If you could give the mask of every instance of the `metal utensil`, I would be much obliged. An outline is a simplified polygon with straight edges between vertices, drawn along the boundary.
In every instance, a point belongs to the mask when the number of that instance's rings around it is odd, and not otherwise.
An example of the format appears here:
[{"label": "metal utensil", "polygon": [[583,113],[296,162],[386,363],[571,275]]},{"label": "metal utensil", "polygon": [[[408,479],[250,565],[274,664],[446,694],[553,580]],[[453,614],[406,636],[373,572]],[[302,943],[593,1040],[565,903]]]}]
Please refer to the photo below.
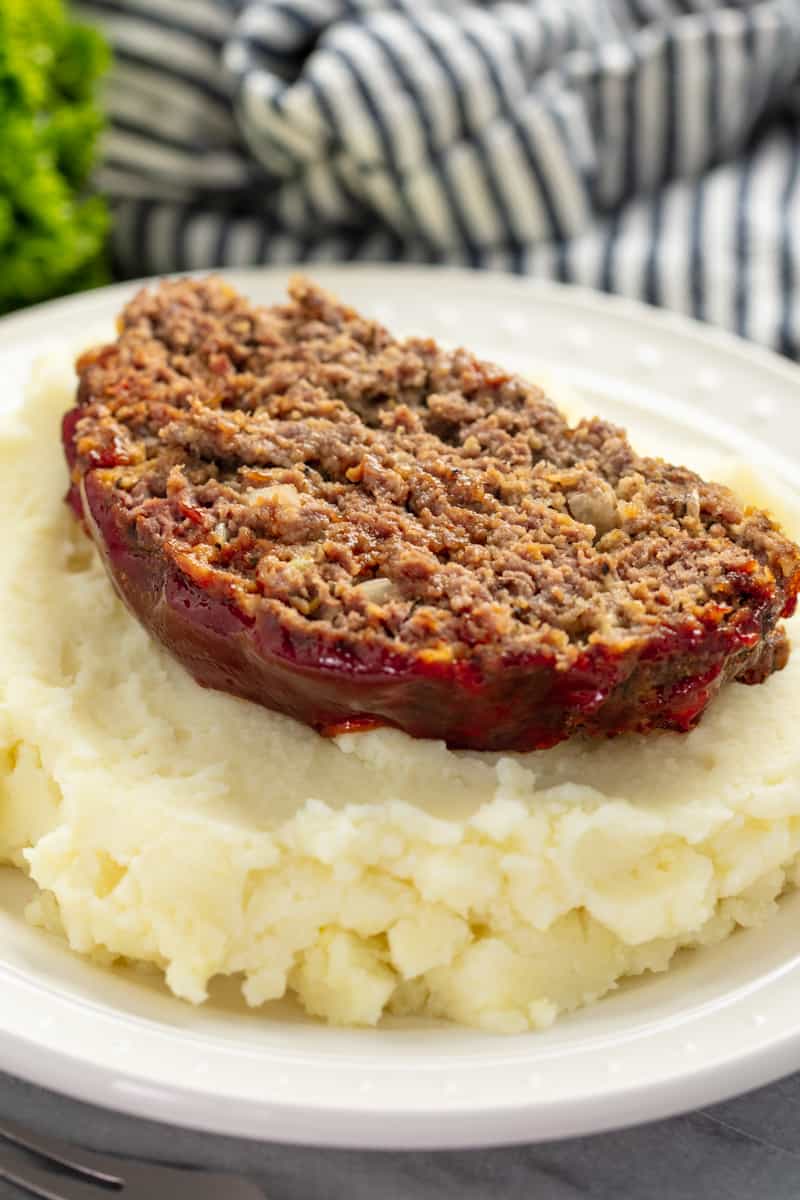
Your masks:
[{"label": "metal utensil", "polygon": [[[0,1122],[0,1136],[7,1144],[0,1147],[0,1177],[43,1200],[187,1200],[264,1200],[264,1194],[258,1186],[240,1177],[219,1173],[147,1164],[95,1153],[34,1133],[12,1122]],[[9,1142],[23,1150],[12,1149]]]}]

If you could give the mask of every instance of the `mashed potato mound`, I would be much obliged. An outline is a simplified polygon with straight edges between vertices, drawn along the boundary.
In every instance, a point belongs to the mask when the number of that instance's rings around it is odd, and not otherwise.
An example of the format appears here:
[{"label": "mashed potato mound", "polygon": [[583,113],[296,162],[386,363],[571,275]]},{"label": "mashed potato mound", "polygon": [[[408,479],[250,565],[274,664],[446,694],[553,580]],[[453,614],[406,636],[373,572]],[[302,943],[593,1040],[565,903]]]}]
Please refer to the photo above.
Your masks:
[{"label": "mashed potato mound", "polygon": [[[427,1014],[506,1033],[540,1027],[611,990],[624,976],[665,969],[678,947],[711,943],[765,918],[795,875],[800,848],[800,743],[794,730],[800,684],[800,650],[786,670],[759,687],[729,686],[694,733],[568,743],[528,756],[460,753],[389,730],[325,740],[293,720],[200,687],[149,638],[116,598],[93,548],[62,503],[66,479],[58,426],[73,387],[69,363],[50,361],[39,368],[26,409],[9,422],[0,439],[0,513],[7,542],[0,564],[3,636],[0,648],[0,854],[31,875],[40,890],[28,911],[32,920],[58,931],[83,955],[155,963],[176,995],[199,1004],[213,976],[235,974],[253,1007],[293,991],[308,1012],[335,1022],[374,1024],[384,1012]],[[743,473],[731,482],[745,492],[756,484]],[[798,515],[784,510],[778,515],[797,530]]]}]

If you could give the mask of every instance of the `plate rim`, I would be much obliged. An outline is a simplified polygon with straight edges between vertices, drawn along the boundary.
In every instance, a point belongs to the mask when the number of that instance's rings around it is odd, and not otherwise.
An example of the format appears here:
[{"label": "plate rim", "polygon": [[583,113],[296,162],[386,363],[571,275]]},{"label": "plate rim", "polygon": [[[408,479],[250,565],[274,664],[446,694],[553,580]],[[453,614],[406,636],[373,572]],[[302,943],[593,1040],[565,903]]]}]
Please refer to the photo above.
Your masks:
[{"label": "plate rim", "polygon": [[[256,278],[273,277],[286,280],[295,274],[338,275],[355,279],[391,274],[437,278],[445,276],[472,285],[478,280],[518,290],[521,295],[532,290],[559,300],[573,299],[582,307],[607,307],[640,322],[655,323],[680,335],[712,343],[730,352],[743,354],[751,361],[759,360],[766,367],[800,383],[800,365],[761,343],[749,340],[732,331],[677,311],[652,305],[643,300],[582,285],[506,271],[439,264],[337,262],[322,260],[258,266],[236,266],[169,272],[132,278],[39,302],[0,317],[0,339],[7,332],[20,330],[59,309],[78,312],[84,306],[91,307],[104,297],[113,298],[162,281],[209,276]],[[8,348],[0,341],[0,351]]]}]

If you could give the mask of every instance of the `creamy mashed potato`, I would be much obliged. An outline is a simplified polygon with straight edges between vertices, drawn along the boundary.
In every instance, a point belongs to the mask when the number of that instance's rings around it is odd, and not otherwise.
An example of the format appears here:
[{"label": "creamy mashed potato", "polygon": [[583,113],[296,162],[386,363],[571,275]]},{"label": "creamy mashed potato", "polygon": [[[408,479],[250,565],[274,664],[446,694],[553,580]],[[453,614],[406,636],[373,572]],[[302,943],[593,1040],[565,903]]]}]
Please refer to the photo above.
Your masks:
[{"label": "creamy mashed potato", "polygon": [[[566,744],[528,756],[460,753],[389,730],[325,740],[303,726],[237,699],[203,690],[144,632],[116,598],[95,552],[61,501],[66,480],[58,424],[73,388],[69,362],[41,366],[25,409],[0,436],[0,518],[5,537],[0,566],[0,855],[31,875],[40,891],[28,910],[31,920],[58,931],[83,955],[155,963],[176,995],[199,1004],[213,976],[234,974],[254,1007],[292,991],[309,1012],[334,1022],[375,1024],[384,1012],[428,1014],[507,1033],[546,1025],[559,1014],[599,998],[626,976],[665,969],[678,947],[711,943],[767,917],[784,888],[795,879],[800,848],[800,742],[794,732],[800,687],[800,652],[762,687],[729,686],[694,733]],[[757,491],[758,481],[743,471],[731,481],[744,493]],[[797,532],[800,519],[789,507],[778,513]]]}]

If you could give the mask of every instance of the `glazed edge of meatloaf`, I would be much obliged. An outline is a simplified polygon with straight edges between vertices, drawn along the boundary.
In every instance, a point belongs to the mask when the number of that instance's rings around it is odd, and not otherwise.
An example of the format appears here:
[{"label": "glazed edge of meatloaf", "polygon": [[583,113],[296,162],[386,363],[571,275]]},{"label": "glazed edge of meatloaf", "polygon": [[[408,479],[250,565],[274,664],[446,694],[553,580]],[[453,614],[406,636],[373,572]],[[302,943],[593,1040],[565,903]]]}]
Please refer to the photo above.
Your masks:
[{"label": "glazed edge of meatloaf", "polygon": [[800,551],[762,511],[742,508],[731,491],[680,467],[637,455],[622,430],[596,418],[571,427],[539,388],[467,353],[417,338],[401,341],[303,279],[293,280],[288,303],[257,309],[218,279],[172,281],[136,296],[120,316],[118,341],[80,356],[77,406],[64,417],[63,438],[71,474],[70,501],[96,540],[118,589],[140,620],[204,683],[289,714],[325,732],[387,724],[464,749],[526,750],[547,747],[573,734],[690,729],[726,680],[758,683],[786,663],[789,648],[780,620],[793,612],[800,583]]}]

